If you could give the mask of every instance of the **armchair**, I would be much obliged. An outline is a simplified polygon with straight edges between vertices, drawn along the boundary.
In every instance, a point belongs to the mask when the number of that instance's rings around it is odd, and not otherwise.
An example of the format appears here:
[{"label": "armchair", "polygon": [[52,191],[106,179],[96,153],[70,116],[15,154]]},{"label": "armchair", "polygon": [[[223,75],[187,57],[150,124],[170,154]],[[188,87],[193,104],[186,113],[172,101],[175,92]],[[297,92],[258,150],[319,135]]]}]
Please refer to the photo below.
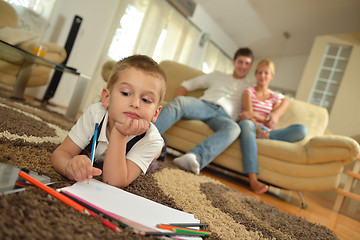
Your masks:
[{"label": "armchair", "polygon": [[[44,46],[47,50],[44,58],[55,63],[62,63],[65,59],[67,55],[66,50],[61,46],[54,43],[32,41],[38,36],[33,33],[18,29],[18,17],[16,12],[11,5],[4,1],[0,0],[0,40],[1,40],[16,46],[26,51],[31,52],[36,45],[40,44]],[[8,59],[0,54],[0,83],[10,86],[14,86],[21,67],[22,62]],[[48,81],[51,69],[47,67],[35,64],[32,68],[29,80],[26,87],[34,87],[46,85]]]}]

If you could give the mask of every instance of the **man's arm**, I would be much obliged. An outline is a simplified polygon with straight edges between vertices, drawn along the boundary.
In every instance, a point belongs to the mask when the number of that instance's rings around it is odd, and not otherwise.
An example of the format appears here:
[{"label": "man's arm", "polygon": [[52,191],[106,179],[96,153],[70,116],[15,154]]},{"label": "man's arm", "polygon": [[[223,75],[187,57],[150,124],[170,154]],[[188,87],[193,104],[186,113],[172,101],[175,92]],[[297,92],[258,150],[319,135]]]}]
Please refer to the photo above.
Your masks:
[{"label": "man's arm", "polygon": [[209,74],[204,74],[188,80],[183,81],[177,90],[174,97],[182,96],[186,96],[189,91],[194,91],[200,89],[207,89],[212,86],[212,83],[216,77],[217,80],[217,77],[213,74],[215,73],[211,73]]},{"label": "man's arm", "polygon": [[176,92],[174,97],[182,96],[186,96],[188,91],[187,90],[186,88],[181,85],[180,85]]}]

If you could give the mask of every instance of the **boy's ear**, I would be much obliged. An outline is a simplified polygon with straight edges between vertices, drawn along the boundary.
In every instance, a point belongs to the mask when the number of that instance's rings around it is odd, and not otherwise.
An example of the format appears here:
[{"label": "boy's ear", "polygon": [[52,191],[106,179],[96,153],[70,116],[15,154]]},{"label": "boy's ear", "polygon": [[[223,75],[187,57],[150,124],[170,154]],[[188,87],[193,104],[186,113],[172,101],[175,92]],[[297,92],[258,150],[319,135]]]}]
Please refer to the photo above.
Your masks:
[{"label": "boy's ear", "polygon": [[103,88],[102,93],[102,106],[106,108],[109,106],[109,102],[110,94],[109,90],[107,88]]},{"label": "boy's ear", "polygon": [[157,119],[160,112],[162,108],[162,106],[160,105],[157,110],[156,110],[154,115],[151,120],[151,122],[156,122]]}]

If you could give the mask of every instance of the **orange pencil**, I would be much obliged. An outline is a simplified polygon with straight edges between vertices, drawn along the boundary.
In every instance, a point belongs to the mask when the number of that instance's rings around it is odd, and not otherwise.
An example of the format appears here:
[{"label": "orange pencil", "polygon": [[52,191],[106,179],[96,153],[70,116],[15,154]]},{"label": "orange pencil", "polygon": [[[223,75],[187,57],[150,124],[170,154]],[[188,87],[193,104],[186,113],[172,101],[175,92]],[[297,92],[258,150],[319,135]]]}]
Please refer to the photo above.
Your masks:
[{"label": "orange pencil", "polygon": [[[81,212],[82,213],[90,214],[94,217],[97,215],[76,202],[62,194],[51,188],[47,186],[41,182],[22,171],[20,171],[18,175],[25,180],[56,198],[66,204]],[[122,231],[116,226],[107,220],[102,218],[102,224],[106,226],[115,231],[120,232]]]},{"label": "orange pencil", "polygon": [[181,230],[189,232],[199,233],[203,234],[207,236],[211,236],[211,232],[198,230],[189,228],[177,227],[169,225],[163,224],[159,224],[155,227],[162,229],[171,230],[171,231],[178,230],[182,231]]},{"label": "orange pencil", "polygon": [[18,175],[27,181],[51,195],[64,203],[72,207],[81,212],[87,212],[85,207],[68,198],[55,190],[47,186],[41,182],[22,171],[20,171]]}]

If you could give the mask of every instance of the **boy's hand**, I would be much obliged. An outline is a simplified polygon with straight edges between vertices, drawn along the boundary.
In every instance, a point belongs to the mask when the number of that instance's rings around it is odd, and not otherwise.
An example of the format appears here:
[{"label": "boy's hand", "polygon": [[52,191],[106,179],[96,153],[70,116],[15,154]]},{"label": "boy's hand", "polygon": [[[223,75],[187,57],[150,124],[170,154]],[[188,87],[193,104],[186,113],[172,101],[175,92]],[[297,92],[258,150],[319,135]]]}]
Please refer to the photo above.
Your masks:
[{"label": "boy's hand", "polygon": [[127,120],[123,123],[115,122],[115,127],[121,134],[125,136],[132,135],[138,135],[143,133],[147,131],[148,130],[150,125],[149,122],[143,119],[139,119],[127,118]]},{"label": "boy's hand", "polygon": [[72,180],[75,180],[81,182],[89,179],[93,176],[101,175],[103,170],[93,167],[90,160],[87,156],[83,155],[77,155],[69,161],[65,168],[65,173],[68,178]]}]

